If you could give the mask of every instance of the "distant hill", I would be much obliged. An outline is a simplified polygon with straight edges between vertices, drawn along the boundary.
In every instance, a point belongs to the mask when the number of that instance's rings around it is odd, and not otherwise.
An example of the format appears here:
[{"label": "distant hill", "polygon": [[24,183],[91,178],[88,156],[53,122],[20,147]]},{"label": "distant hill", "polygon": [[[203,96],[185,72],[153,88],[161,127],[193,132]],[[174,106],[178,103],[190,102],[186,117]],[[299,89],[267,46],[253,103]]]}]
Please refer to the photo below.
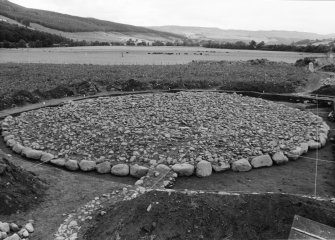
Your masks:
[{"label": "distant hill", "polygon": [[318,34],[314,33],[305,32],[289,31],[257,31],[235,30],[225,30],[218,28],[195,27],[179,26],[156,26],[152,27],[148,27],[154,30],[163,31],[185,36],[191,39],[202,40],[211,40],[234,41],[249,41],[254,40],[258,42],[264,41],[265,43],[272,44],[280,43],[287,44],[297,41],[308,39],[312,40],[319,39],[335,38],[335,34],[325,35]]},{"label": "distant hill", "polygon": [[52,32],[52,30],[60,32],[69,33],[98,32],[115,33],[123,35],[123,37],[134,36],[138,35],[144,37],[141,39],[146,40],[147,35],[151,40],[153,39],[171,41],[183,39],[185,37],[172,33],[168,33],[147,28],[112,22],[89,18],[78,17],[49,11],[26,8],[6,0],[0,0],[0,15],[4,16],[12,20],[31,25],[36,24],[45,28],[44,30]]},{"label": "distant hill", "polygon": [[169,26],[141,27],[113,22],[95,19],[96,18],[86,18],[80,17],[48,11],[28,8],[18,5],[6,0],[0,0],[0,22],[4,21],[11,24],[16,24],[20,26],[28,26],[29,29],[54,34],[77,41],[102,42],[125,42],[131,38],[140,42],[144,40],[149,42],[160,41],[167,42],[182,41],[188,39],[197,41],[208,40],[232,42],[240,41],[249,42],[252,40],[259,42],[263,41],[267,44],[289,44],[304,40],[319,40],[326,39],[330,41],[335,40],[335,34],[325,35],[305,32],[289,31],[257,31],[235,30],[225,30],[218,28],[192,27],[182,26]]},{"label": "distant hill", "polygon": [[30,48],[31,47],[51,47],[55,44],[61,45],[72,44],[71,40],[55,34],[52,34],[40,31],[32,30],[23,26],[18,25],[10,23],[4,21],[0,21],[0,47],[11,48],[25,48],[28,44]]},{"label": "distant hill", "polygon": [[335,38],[330,38],[326,39],[320,39],[314,40],[306,39],[299,41],[295,42],[295,45],[301,46],[312,45],[320,45],[320,44],[324,45],[335,44]]}]

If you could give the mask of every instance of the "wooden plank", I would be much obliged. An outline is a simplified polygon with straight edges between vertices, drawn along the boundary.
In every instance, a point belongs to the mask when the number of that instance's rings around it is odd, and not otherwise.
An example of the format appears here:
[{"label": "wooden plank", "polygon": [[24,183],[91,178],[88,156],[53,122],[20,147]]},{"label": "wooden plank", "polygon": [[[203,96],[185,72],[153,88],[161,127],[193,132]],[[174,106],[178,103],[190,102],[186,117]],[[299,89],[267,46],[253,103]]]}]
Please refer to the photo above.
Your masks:
[{"label": "wooden plank", "polygon": [[297,215],[295,215],[294,218],[293,224],[290,232],[289,239],[289,240],[298,239],[324,240],[331,240],[335,239],[335,228],[326,225]]}]

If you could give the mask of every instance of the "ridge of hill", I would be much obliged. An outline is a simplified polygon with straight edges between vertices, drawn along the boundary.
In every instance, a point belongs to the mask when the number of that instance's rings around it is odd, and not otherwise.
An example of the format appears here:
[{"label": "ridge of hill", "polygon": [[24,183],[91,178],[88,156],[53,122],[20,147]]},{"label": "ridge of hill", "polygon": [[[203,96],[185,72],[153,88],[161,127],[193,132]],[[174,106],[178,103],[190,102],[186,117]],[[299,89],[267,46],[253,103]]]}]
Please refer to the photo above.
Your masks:
[{"label": "ridge of hill", "polygon": [[285,44],[289,44],[295,41],[303,40],[308,39],[313,40],[320,39],[335,38],[335,34],[331,34],[325,35],[315,33],[294,31],[289,31],[273,30],[267,31],[263,30],[259,31],[239,30],[226,30],[218,28],[204,27],[178,26],[172,26],[158,26],[148,27],[154,30],[163,31],[181,35],[188,38],[196,40],[218,40],[230,42],[239,40],[242,41],[249,41],[254,40],[258,42],[264,41],[265,43],[272,44],[282,43]]},{"label": "ridge of hill", "polygon": [[37,24],[49,29],[50,29],[67,33],[94,32],[112,32],[127,35],[134,35],[138,34],[143,36],[147,35],[153,38],[157,37],[158,38],[172,41],[184,39],[185,37],[176,34],[159,31],[147,28],[113,22],[91,18],[86,18],[80,17],[48,11],[28,8],[15,4],[7,0],[0,0],[0,14],[8,18],[27,25],[33,24]]}]

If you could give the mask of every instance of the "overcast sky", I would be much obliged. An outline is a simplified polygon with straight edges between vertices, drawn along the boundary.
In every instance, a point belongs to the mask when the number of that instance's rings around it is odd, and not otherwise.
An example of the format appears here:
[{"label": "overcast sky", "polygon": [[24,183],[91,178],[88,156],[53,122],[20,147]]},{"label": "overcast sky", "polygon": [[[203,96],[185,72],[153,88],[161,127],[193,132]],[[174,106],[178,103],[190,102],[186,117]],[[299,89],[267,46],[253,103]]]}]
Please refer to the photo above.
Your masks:
[{"label": "overcast sky", "polygon": [[172,25],[189,26],[218,27],[224,29],[265,30],[293,30],[326,34],[331,33],[335,33],[335,0],[222,0],[96,0],[92,1],[88,0],[9,0],[15,3],[27,7],[48,10],[85,17],[90,17],[122,23],[140,26],[151,26]]}]

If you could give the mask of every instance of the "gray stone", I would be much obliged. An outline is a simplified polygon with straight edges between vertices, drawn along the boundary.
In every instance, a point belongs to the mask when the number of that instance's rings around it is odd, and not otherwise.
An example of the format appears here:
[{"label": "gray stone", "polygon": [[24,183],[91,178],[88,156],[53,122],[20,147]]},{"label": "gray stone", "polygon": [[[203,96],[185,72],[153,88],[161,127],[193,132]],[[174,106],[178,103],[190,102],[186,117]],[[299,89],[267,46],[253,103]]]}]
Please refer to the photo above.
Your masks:
[{"label": "gray stone", "polygon": [[4,141],[6,142],[11,139],[14,139],[14,135],[8,135],[4,137]]},{"label": "gray stone", "polygon": [[164,188],[165,187],[166,187],[170,185],[172,183],[169,181],[163,181]]},{"label": "gray stone", "polygon": [[70,240],[77,240],[78,238],[78,233],[75,233],[71,234],[71,235],[69,239]]},{"label": "gray stone", "polygon": [[232,163],[232,169],[233,171],[242,172],[249,171],[253,168],[252,167],[247,159],[242,159],[238,160]]},{"label": "gray stone", "polygon": [[207,177],[211,175],[212,173],[212,166],[210,162],[204,160],[200,161],[197,165],[196,170],[196,176],[201,177]]},{"label": "gray stone", "polygon": [[29,233],[27,229],[22,228],[18,233],[19,236],[25,238],[29,237]]},{"label": "gray stone", "polygon": [[323,134],[328,135],[330,128],[328,125],[323,125],[319,130],[320,133],[325,133]]},{"label": "gray stone", "polygon": [[310,140],[308,143],[309,149],[314,150],[321,148],[321,146],[322,146],[320,142],[317,142],[313,140]]},{"label": "gray stone", "polygon": [[2,137],[6,137],[6,136],[10,135],[10,132],[8,131],[2,131]]},{"label": "gray stone", "polygon": [[34,232],[34,228],[32,224],[33,223],[27,223],[24,227],[29,233],[33,233]]},{"label": "gray stone", "polygon": [[50,162],[55,165],[60,167],[64,167],[65,165],[65,159],[59,158],[57,159],[52,159]]},{"label": "gray stone", "polygon": [[21,155],[22,155],[30,159],[40,160],[40,159],[42,155],[42,151],[36,150],[29,148],[25,147],[22,151]]},{"label": "gray stone", "polygon": [[70,222],[68,226],[68,228],[74,228],[78,226],[78,222],[74,220]]},{"label": "gray stone", "polygon": [[11,236],[6,238],[5,240],[21,240],[21,239],[18,234],[14,233],[16,234],[14,234]]},{"label": "gray stone", "polygon": [[164,164],[160,164],[156,166],[156,170],[164,172],[167,172],[171,170],[171,168]]},{"label": "gray stone", "polygon": [[302,154],[304,154],[308,152],[308,147],[309,149],[308,144],[309,143],[302,143],[301,142],[300,147],[302,150]]},{"label": "gray stone", "polygon": [[231,167],[229,163],[224,162],[220,162],[217,164],[212,164],[212,167],[214,171],[218,173],[226,171],[230,169]]},{"label": "gray stone", "polygon": [[21,154],[24,148],[20,143],[16,143],[13,147],[12,149],[15,153],[20,154]]},{"label": "gray stone", "polygon": [[0,222],[0,232],[4,232],[9,233],[10,231],[10,227],[8,223],[4,222],[5,223]]},{"label": "gray stone", "polygon": [[7,146],[12,148],[17,142],[13,139],[9,139],[6,143]]},{"label": "gray stone", "polygon": [[157,161],[155,160],[150,160],[149,163],[150,165],[155,166],[157,165]]},{"label": "gray stone", "polygon": [[79,162],[79,166],[81,170],[86,172],[88,171],[92,171],[96,169],[96,162],[87,160],[83,160]]},{"label": "gray stone", "polygon": [[320,141],[321,145],[321,147],[324,147],[326,145],[328,137],[326,134],[322,133],[320,133],[319,136]]},{"label": "gray stone", "polygon": [[308,66],[309,71],[313,73],[314,72],[315,72],[314,66],[313,62],[310,62]]},{"label": "gray stone", "polygon": [[75,160],[68,160],[65,164],[65,166],[68,170],[75,171],[79,169],[79,166],[77,161]]},{"label": "gray stone", "polygon": [[137,181],[136,180],[135,185],[139,186],[137,185],[143,185],[144,181],[141,179]]},{"label": "gray stone", "polygon": [[17,224],[13,223],[10,223],[10,230],[13,232],[18,232],[20,230]]},{"label": "gray stone", "polygon": [[130,171],[129,166],[126,164],[117,164],[112,167],[111,172],[113,175],[120,176],[128,176]]},{"label": "gray stone", "polygon": [[331,129],[329,125],[325,122],[323,122],[323,127],[328,130],[330,130]]},{"label": "gray stone", "polygon": [[8,235],[6,234],[8,233],[2,232],[0,230],[0,240],[5,239],[6,239]]},{"label": "gray stone", "polygon": [[176,172],[178,175],[179,176],[191,176],[194,172],[194,166],[190,164],[186,163],[181,163],[183,164],[176,164],[172,166],[172,170]]},{"label": "gray stone", "polygon": [[252,167],[256,168],[265,167],[269,167],[273,165],[273,162],[271,158],[271,157],[268,154],[264,155],[258,156],[252,159],[251,162]]},{"label": "gray stone", "polygon": [[303,153],[303,149],[300,147],[295,147],[297,148],[291,151],[290,150],[290,154],[298,156],[301,156]]},{"label": "gray stone", "polygon": [[277,152],[272,156],[272,160],[278,165],[284,164],[288,162],[289,160],[284,154],[283,152]]},{"label": "gray stone", "polygon": [[97,172],[103,174],[110,173],[111,171],[111,163],[106,161],[104,162],[103,162],[99,164],[97,164],[96,169]]},{"label": "gray stone", "polygon": [[149,170],[148,168],[143,166],[140,166],[137,164],[130,166],[130,175],[137,178],[140,178],[146,175],[147,175],[147,174]]},{"label": "gray stone", "polygon": [[289,153],[286,153],[287,158],[291,161],[295,161],[295,160],[299,159],[300,155],[294,154],[291,152],[287,152]]},{"label": "gray stone", "polygon": [[55,158],[55,156],[49,153],[43,152],[42,153],[40,160],[43,162],[48,162]]}]

